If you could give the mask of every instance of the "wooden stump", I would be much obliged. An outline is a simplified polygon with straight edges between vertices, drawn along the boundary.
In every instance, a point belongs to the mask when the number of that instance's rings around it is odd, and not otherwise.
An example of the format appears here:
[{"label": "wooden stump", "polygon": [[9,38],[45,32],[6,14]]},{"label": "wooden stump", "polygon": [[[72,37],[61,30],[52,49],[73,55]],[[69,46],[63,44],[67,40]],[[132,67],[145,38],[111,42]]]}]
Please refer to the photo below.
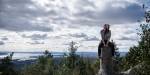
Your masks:
[{"label": "wooden stump", "polygon": [[110,47],[103,47],[101,50],[101,56],[100,63],[101,61],[100,65],[100,69],[98,75],[113,75],[112,61],[112,53],[110,52],[112,52]]}]

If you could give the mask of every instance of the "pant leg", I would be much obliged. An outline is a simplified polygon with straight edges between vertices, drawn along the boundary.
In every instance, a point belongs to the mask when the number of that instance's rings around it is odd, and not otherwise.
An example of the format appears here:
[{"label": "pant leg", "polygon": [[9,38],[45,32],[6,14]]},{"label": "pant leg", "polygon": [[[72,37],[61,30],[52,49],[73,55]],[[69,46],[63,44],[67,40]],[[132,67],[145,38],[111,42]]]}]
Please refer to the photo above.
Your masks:
[{"label": "pant leg", "polygon": [[98,49],[98,56],[101,57],[101,49],[103,45],[103,44],[102,40],[99,44]]},{"label": "pant leg", "polygon": [[111,47],[112,52],[112,56],[114,56],[115,52],[114,43],[111,42],[110,41],[108,45]]}]

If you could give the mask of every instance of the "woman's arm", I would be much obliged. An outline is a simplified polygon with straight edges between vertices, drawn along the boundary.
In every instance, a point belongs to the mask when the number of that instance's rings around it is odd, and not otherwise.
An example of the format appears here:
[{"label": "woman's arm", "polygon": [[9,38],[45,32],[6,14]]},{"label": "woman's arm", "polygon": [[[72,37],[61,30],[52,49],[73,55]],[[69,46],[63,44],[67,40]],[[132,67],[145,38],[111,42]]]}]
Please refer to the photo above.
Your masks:
[{"label": "woman's arm", "polygon": [[104,37],[105,35],[103,30],[101,30],[101,36],[102,42],[104,45],[105,47]]},{"label": "woman's arm", "polygon": [[111,31],[109,29],[108,38],[106,45],[108,45],[109,42],[111,37]]}]

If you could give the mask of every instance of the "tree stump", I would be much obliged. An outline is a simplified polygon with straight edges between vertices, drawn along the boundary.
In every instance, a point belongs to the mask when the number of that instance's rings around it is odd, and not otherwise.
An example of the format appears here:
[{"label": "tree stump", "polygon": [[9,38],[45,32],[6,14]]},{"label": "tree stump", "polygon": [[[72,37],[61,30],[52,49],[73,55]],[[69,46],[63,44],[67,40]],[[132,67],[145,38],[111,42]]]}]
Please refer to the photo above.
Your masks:
[{"label": "tree stump", "polygon": [[112,54],[111,47],[103,47],[101,50],[101,54],[100,65],[100,69],[98,75],[113,75],[113,70],[112,61],[113,63],[112,58]]}]

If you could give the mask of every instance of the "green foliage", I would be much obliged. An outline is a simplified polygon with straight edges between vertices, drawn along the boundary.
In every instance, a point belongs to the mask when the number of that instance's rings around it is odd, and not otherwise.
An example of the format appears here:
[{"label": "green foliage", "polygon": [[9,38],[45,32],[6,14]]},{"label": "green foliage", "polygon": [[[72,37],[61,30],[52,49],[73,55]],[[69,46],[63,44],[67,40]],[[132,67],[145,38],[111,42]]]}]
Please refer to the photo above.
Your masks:
[{"label": "green foliage", "polygon": [[150,62],[148,61],[146,62],[144,62],[138,65],[137,68],[135,67],[132,72],[131,74],[136,75],[150,75]]},{"label": "green foliage", "polygon": [[0,65],[0,72],[1,74],[0,75],[18,75],[17,71],[14,69],[14,66],[12,62],[12,58],[14,53],[12,52],[13,53],[9,53],[11,54],[7,56],[2,59]]},{"label": "green foliage", "polygon": [[136,65],[141,63],[145,61],[150,61],[150,26],[148,25],[144,25],[146,24],[142,25],[141,26],[141,33],[139,33],[139,34],[141,38],[141,40],[139,42],[138,46],[134,46],[130,48],[129,52],[123,60],[125,61],[125,65],[124,63],[125,66],[124,69],[126,70],[130,68],[131,67],[137,66]]},{"label": "green foliage", "polygon": [[122,62],[121,61],[123,57],[120,57],[120,54],[118,50],[119,50],[115,42],[112,41],[113,45],[114,43],[115,53],[113,59],[113,66],[112,64],[113,68],[115,74],[116,72],[116,74],[122,71]]},{"label": "green foliage", "polygon": [[92,66],[93,63],[89,61],[88,57],[87,59],[79,56],[79,55],[76,54],[77,48],[79,47],[77,47],[75,42],[72,41],[69,46],[69,50],[68,48],[69,52],[69,55],[66,56],[61,63],[60,67],[61,66],[59,73],[60,71],[60,75],[68,75],[66,74],[71,75],[93,75],[97,73],[99,71],[94,71],[100,69],[98,68],[97,67],[97,63],[93,65]]},{"label": "green foliage", "polygon": [[21,75],[53,75],[54,73],[54,64],[51,53],[50,53],[46,50],[44,53],[44,55],[39,57],[36,63],[33,64],[29,66],[27,66],[22,70]]},{"label": "green foliage", "polygon": [[69,54],[71,55],[76,53],[75,52],[77,51],[78,46],[76,46],[76,42],[72,41],[73,42],[70,42],[68,50],[69,50]]},{"label": "green foliage", "polygon": [[[128,55],[127,53],[126,57],[125,57],[121,59],[122,65],[121,63],[122,69],[123,70],[127,70],[131,68],[132,68],[132,72],[131,70],[132,75],[150,75],[150,24],[148,23],[144,23],[146,24],[141,24],[140,27],[138,35],[140,36],[140,41],[138,41],[138,45],[136,46],[131,47],[129,50]],[[145,18],[147,17],[146,15]]]},{"label": "green foliage", "polygon": [[97,59],[91,64],[92,70],[93,68],[94,73],[98,73],[98,72],[100,68],[100,61],[101,60]]},{"label": "green foliage", "polygon": [[[80,57],[80,56],[76,54],[77,48],[77,46],[75,46],[75,42],[71,42],[69,46],[69,52],[68,56],[66,53],[65,55],[61,60],[60,62],[54,63],[55,58],[52,57],[51,53],[50,53],[47,51],[44,52],[44,56],[40,56],[37,60],[37,62],[29,66],[27,66],[21,71],[21,75],[96,75],[94,74],[98,73],[99,67],[99,60],[95,60],[94,62],[89,60],[92,60],[88,58],[86,58]],[[48,55],[49,54],[51,55]]]}]

